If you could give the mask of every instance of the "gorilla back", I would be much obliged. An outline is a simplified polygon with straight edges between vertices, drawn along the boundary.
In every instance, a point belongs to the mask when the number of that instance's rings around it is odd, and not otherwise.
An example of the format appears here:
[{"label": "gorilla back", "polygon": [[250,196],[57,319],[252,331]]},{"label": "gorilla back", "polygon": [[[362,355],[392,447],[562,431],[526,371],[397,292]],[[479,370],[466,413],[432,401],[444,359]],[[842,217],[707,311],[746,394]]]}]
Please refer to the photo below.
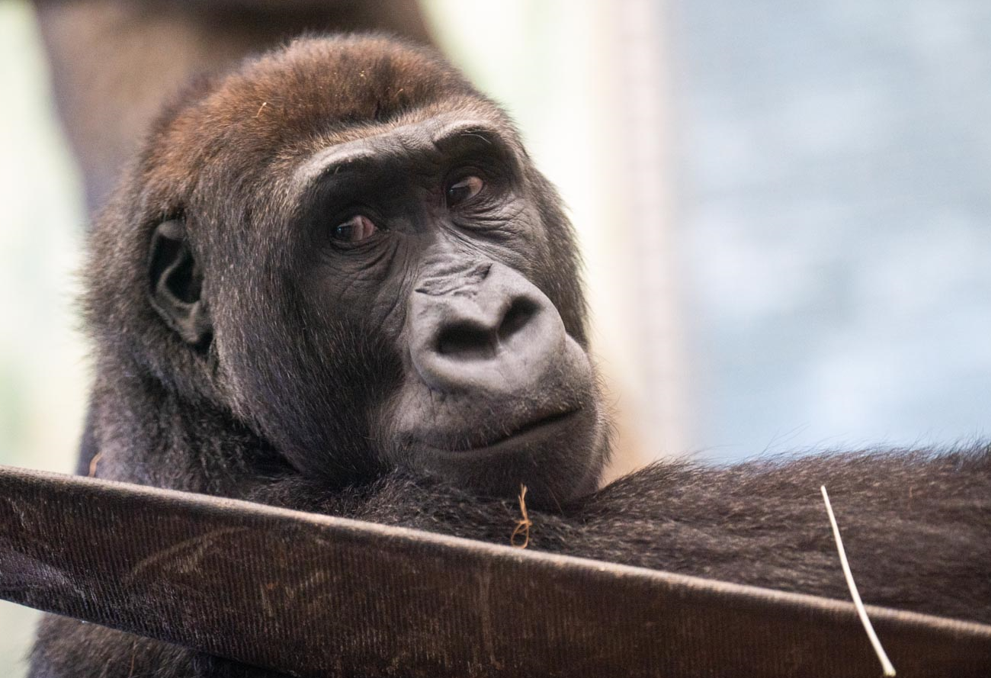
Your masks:
[{"label": "gorilla back", "polygon": [[[507,543],[520,514],[509,497],[526,484],[535,548],[841,598],[846,591],[818,496],[818,484],[828,483],[853,560],[873,563],[858,579],[866,601],[991,622],[991,470],[986,449],[943,455],[850,455],[713,470],[678,463],[652,467],[595,493],[609,449],[607,426],[590,358],[574,237],[554,190],[531,163],[506,116],[435,55],[382,37],[307,39],[248,63],[227,78],[197,83],[164,114],[91,239],[86,310],[98,361],[84,455],[100,477],[239,498]],[[74,620],[46,618],[33,657],[33,676],[263,676],[264,672]]]}]

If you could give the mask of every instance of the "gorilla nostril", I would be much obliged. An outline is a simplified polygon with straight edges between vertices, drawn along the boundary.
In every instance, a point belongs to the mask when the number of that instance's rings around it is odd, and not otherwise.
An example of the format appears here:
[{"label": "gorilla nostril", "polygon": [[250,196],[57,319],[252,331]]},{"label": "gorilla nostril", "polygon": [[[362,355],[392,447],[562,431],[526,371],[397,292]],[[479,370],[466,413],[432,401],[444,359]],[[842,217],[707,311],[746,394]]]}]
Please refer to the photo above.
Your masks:
[{"label": "gorilla nostril", "polygon": [[527,325],[537,312],[539,307],[533,300],[525,297],[518,297],[513,302],[503,318],[498,330],[498,337],[500,342],[505,342]]},{"label": "gorilla nostril", "polygon": [[439,334],[437,341],[437,353],[456,359],[471,360],[490,359],[494,357],[497,351],[496,338],[493,332],[477,324],[466,322],[460,322],[445,327]]},{"label": "gorilla nostril", "polygon": [[539,305],[531,299],[524,297],[516,297],[495,327],[475,321],[462,320],[454,322],[442,328],[436,338],[436,353],[453,359],[469,361],[494,359],[498,352],[500,343],[506,344],[529,323],[539,310]]}]

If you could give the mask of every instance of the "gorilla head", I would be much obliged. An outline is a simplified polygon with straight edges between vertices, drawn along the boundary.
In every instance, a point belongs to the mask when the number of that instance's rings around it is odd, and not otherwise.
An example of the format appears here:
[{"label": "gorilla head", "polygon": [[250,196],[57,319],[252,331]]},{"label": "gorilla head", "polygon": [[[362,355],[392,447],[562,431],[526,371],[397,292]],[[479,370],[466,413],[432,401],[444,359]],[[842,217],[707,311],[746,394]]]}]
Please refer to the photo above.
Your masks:
[{"label": "gorilla head", "polygon": [[[376,37],[299,40],[281,52],[260,58],[225,79],[196,85],[157,124],[129,182],[100,222],[93,242],[87,314],[96,334],[103,384],[145,374],[143,389],[166,393],[154,421],[158,429],[180,426],[209,411],[252,440],[244,449],[268,449],[291,472],[335,486],[367,481],[396,466],[434,474],[484,494],[509,494],[525,483],[536,502],[561,502],[594,488],[608,453],[607,431],[588,345],[574,237],[555,191],[533,166],[505,114],[432,53]],[[103,427],[101,453],[125,444],[118,395],[116,420]]]}]

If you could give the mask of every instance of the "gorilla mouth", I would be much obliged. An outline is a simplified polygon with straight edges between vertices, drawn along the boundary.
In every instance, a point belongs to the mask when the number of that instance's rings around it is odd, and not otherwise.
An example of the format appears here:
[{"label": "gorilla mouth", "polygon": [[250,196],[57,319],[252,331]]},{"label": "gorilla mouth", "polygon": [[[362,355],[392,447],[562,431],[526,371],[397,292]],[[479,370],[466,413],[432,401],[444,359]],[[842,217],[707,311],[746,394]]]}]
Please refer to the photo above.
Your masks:
[{"label": "gorilla mouth", "polygon": [[[596,402],[559,402],[530,410],[530,416],[519,417],[519,411],[502,413],[475,409],[444,421],[443,413],[430,429],[409,432],[396,461],[417,471],[438,476],[455,485],[486,497],[511,497],[525,484],[535,501],[559,502],[591,488],[598,478],[598,465],[587,461],[592,453],[583,451],[600,449],[602,431],[596,415]],[[546,472],[548,468],[566,471],[567,482],[559,483],[557,477]]]},{"label": "gorilla mouth", "polygon": [[472,454],[498,452],[503,448],[527,443],[561,429],[565,429],[578,415],[581,410],[580,406],[568,410],[532,420],[508,432],[479,445],[469,445],[452,448],[451,452],[459,454]]}]

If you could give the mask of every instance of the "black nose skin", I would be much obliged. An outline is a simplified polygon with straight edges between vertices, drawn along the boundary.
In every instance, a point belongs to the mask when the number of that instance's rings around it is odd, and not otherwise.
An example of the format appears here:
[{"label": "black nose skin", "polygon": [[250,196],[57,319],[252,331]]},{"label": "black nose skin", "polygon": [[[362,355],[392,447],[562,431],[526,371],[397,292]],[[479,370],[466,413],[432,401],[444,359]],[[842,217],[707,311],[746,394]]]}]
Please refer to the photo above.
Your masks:
[{"label": "black nose skin", "polygon": [[420,378],[433,390],[449,393],[471,391],[497,396],[530,391],[553,366],[565,349],[566,334],[562,320],[550,300],[522,275],[501,264],[484,263],[465,267],[455,274],[449,269],[426,276],[418,282],[411,297],[409,321],[411,359]]}]

